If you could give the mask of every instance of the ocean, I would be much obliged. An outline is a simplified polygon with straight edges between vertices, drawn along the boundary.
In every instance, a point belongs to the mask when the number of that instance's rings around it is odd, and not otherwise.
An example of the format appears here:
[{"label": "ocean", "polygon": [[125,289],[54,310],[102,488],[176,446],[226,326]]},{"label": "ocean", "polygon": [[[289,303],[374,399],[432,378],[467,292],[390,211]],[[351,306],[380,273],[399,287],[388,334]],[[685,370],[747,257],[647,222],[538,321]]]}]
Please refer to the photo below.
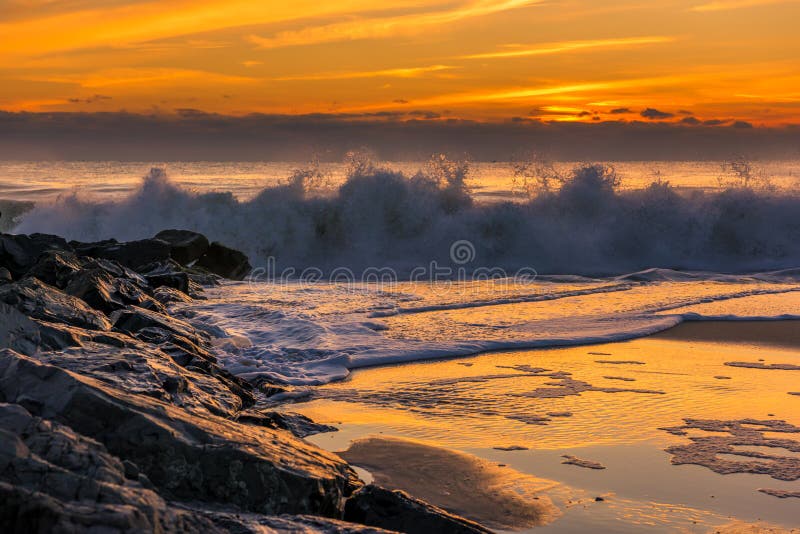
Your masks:
[{"label": "ocean", "polygon": [[[641,339],[688,322],[776,321],[800,318],[800,161],[550,163],[536,162],[468,163],[437,158],[433,162],[373,163],[362,159],[345,164],[235,163],[6,162],[1,164],[3,227],[20,233],[47,232],[78,240],[142,239],[169,227],[195,230],[247,253],[255,270],[246,280],[207,289],[206,299],[176,306],[173,311],[214,336],[219,363],[243,378],[283,384],[287,390],[271,400],[297,402],[291,408],[341,428],[341,434],[314,438],[325,447],[346,448],[348,440],[380,432],[455,448],[563,482],[565,518],[546,528],[562,532],[602,525],[608,531],[696,531],[735,517],[791,524],[792,503],[768,504],[775,498],[757,492],[756,481],[729,486],[693,465],[696,490],[686,491],[685,472],[672,470],[663,448],[680,441],[658,429],[681,424],[681,417],[779,417],[799,424],[787,393],[791,371],[729,368],[731,358],[797,362],[797,350],[659,341]],[[600,479],[563,470],[557,456],[565,451],[600,458],[619,474],[633,460],[641,463],[639,475]],[[581,512],[574,502],[593,503],[595,493],[617,491],[616,507]],[[530,453],[498,452],[497,447],[522,444]],[[709,491],[731,497],[707,503]],[[653,476],[666,482],[651,492]]]}]

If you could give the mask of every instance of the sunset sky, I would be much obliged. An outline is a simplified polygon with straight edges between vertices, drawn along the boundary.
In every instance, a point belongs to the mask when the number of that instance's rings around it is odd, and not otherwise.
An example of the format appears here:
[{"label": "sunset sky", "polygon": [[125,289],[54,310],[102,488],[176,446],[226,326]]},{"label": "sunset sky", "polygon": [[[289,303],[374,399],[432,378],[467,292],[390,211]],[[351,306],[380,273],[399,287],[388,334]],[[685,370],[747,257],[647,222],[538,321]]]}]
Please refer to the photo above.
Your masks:
[{"label": "sunset sky", "polygon": [[188,0],[0,0],[0,109],[7,111],[119,111],[172,114],[187,108],[228,115],[269,114],[347,113],[380,118],[380,112],[400,112],[426,121],[452,117],[494,121],[516,118],[568,121],[627,120],[681,122],[689,126],[709,121],[746,121],[757,126],[800,122],[800,0],[399,0],[383,5],[367,0],[310,1]]}]

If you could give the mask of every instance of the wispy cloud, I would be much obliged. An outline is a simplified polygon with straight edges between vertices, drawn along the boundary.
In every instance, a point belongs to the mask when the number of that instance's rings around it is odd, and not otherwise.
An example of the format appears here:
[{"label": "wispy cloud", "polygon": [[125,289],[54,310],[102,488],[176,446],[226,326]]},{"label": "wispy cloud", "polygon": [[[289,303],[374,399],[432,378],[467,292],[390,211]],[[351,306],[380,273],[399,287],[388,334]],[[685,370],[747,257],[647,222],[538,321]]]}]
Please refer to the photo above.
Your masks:
[{"label": "wispy cloud", "polygon": [[709,12],[758,7],[767,5],[789,3],[800,3],[800,0],[719,0],[698,5],[691,8],[691,11],[700,12]]},{"label": "wispy cloud", "polygon": [[346,21],[281,32],[271,37],[249,36],[249,41],[262,48],[275,48],[365,39],[385,38],[399,34],[417,32],[424,28],[452,23],[471,18],[490,15],[506,11],[541,4],[545,0],[477,0],[446,10],[395,16],[369,18],[361,17]]},{"label": "wispy cloud", "polygon": [[110,69],[84,74],[79,74],[60,76],[30,76],[25,79],[37,81],[74,84],[86,88],[96,88],[120,86],[126,88],[138,85],[150,86],[157,85],[170,85],[179,84],[183,82],[200,80],[206,83],[229,84],[243,84],[255,82],[257,79],[241,76],[233,76],[205,71],[185,69],[155,68],[138,69],[127,68],[123,69]]},{"label": "wispy cloud", "polygon": [[434,65],[430,66],[363,71],[332,72],[304,75],[278,77],[272,79],[278,81],[294,81],[337,80],[367,78],[379,78],[383,77],[404,78],[414,78],[423,76],[427,74],[449,70],[457,68],[457,67],[445,65]]},{"label": "wispy cloud", "polygon": [[527,47],[516,47],[508,50],[460,56],[460,59],[480,59],[513,58],[565,53],[590,49],[613,48],[619,47],[623,48],[653,44],[661,44],[675,41],[675,37],[657,36],[639,37],[612,39],[603,39],[559,42],[539,44]]}]

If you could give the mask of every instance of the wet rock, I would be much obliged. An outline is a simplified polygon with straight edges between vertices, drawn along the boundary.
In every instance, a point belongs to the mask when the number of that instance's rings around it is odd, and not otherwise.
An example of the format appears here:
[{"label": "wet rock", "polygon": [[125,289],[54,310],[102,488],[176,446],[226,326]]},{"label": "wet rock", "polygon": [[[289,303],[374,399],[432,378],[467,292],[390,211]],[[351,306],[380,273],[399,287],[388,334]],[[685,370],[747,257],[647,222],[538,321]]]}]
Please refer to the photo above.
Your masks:
[{"label": "wet rock", "polygon": [[111,317],[117,330],[130,334],[134,334],[148,328],[156,328],[176,335],[189,340],[196,346],[207,340],[189,324],[177,318],[161,313],[132,306],[115,312]]},{"label": "wet rock", "polygon": [[190,296],[183,292],[168,286],[163,286],[155,288],[153,297],[163,305],[167,305],[175,303],[188,303],[192,302],[192,298]]},{"label": "wet rock", "polygon": [[774,489],[762,488],[758,490],[759,492],[776,497],[783,499],[788,498],[800,498],[800,491],[794,491]]},{"label": "wet rock", "polygon": [[227,247],[217,242],[212,242],[205,254],[198,260],[195,266],[206,270],[222,277],[237,280],[243,280],[252,269],[250,264],[246,255],[239,251]]},{"label": "wet rock", "polygon": [[18,352],[29,355],[33,354],[42,347],[41,335],[37,324],[21,313],[15,308],[4,303],[0,303],[0,346],[10,348]]},{"label": "wet rock", "polygon": [[136,464],[166,498],[235,505],[245,510],[268,514],[313,514],[335,517],[341,513],[343,501],[359,484],[355,473],[339,458],[305,443],[287,432],[237,423],[211,415],[199,417],[154,398],[128,393],[108,384],[42,363],[5,349],[0,354],[0,401],[20,404],[36,416],[54,420],[104,444],[111,454]]},{"label": "wet rock", "polygon": [[68,284],[70,279],[83,268],[81,263],[74,253],[60,250],[50,250],[44,252],[25,274],[25,276],[34,277],[47,284],[62,289]]},{"label": "wet rock", "polygon": [[172,229],[159,232],[154,238],[167,242],[170,246],[170,257],[182,265],[187,265],[199,259],[209,248],[210,244],[207,238],[201,234],[186,230],[176,230]]},{"label": "wet rock", "polygon": [[784,363],[767,364],[759,362],[725,362],[724,365],[733,367],[757,369],[774,370],[800,370],[800,365]]},{"label": "wet rock", "polygon": [[356,492],[346,503],[344,520],[411,534],[426,532],[434,532],[442,534],[485,534],[491,532],[478,524],[416,499],[399,490],[389,490],[373,485],[368,485]]},{"label": "wet rock", "polygon": [[271,428],[287,430],[296,436],[302,438],[321,433],[338,431],[337,427],[316,423],[304,415],[294,413],[254,411],[243,412],[237,416],[236,420],[241,423],[259,425]]},{"label": "wet rock", "polygon": [[94,243],[73,243],[77,255],[82,256],[112,260],[132,269],[137,270],[153,263],[169,260],[170,256],[170,244],[164,241],[156,239],[146,239],[121,243],[113,239]]},{"label": "wet rock", "polygon": [[12,282],[13,280],[12,276],[9,270],[4,267],[0,267],[0,284],[3,284]]},{"label": "wet rock", "polygon": [[70,245],[62,238],[54,235],[40,234],[22,235],[0,234],[0,264],[9,270],[15,279],[22,277],[35,263],[42,253],[52,250],[71,251]]},{"label": "wet rock", "polygon": [[139,307],[157,311],[163,311],[163,306],[151,297],[138,285],[130,279],[113,276],[104,269],[88,269],[74,274],[65,289],[66,293],[81,299],[93,308],[109,315],[115,311],[122,309],[129,305],[134,305]]},{"label": "wet rock", "polygon": [[76,433],[69,427],[35,417],[22,407],[14,404],[0,404],[0,503],[0,529],[4,532],[30,532],[133,531],[144,532],[167,531],[172,532],[217,530],[209,519],[170,506],[154,492],[140,483],[125,476],[125,467],[100,444]]},{"label": "wet rock", "polygon": [[35,278],[28,278],[17,282],[0,286],[0,301],[10,305],[29,317],[49,322],[60,323],[92,330],[109,330],[111,325],[107,317],[102,313],[91,308],[82,300],[66,294],[51,286],[47,285]]}]

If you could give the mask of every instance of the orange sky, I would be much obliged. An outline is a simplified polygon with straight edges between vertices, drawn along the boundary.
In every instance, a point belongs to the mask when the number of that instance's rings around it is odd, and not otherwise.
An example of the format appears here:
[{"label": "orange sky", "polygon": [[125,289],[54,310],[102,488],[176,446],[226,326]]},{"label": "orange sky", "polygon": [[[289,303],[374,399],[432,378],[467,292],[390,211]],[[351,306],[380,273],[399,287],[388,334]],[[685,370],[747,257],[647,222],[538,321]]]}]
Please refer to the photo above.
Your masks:
[{"label": "orange sky", "polygon": [[668,121],[722,119],[769,125],[800,122],[800,0],[402,0],[384,4],[363,0],[311,1],[191,0],[2,0],[0,10],[0,109],[38,111],[95,111],[172,112],[183,107],[236,115],[251,113],[353,113],[389,111],[428,111],[447,117],[498,120],[519,117],[548,120],[659,120]]}]

